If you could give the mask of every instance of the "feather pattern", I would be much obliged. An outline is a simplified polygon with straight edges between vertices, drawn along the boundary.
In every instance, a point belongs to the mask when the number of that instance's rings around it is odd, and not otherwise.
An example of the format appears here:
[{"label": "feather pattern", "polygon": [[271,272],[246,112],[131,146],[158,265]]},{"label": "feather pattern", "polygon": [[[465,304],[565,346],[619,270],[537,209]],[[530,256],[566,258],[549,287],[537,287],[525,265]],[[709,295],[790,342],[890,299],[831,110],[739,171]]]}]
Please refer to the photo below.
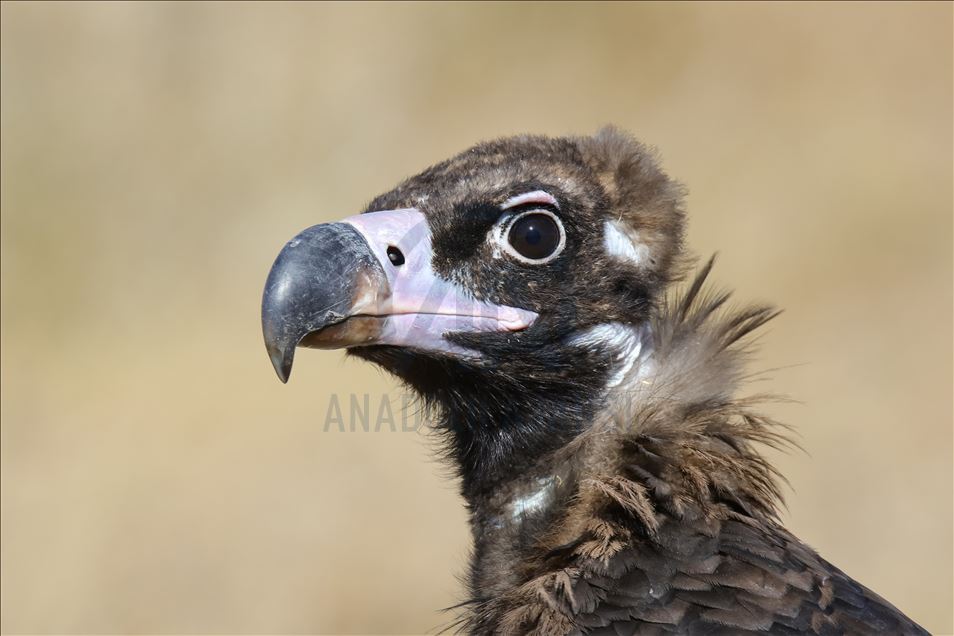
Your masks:
[{"label": "feather pattern", "polygon": [[[725,634],[748,633],[807,634],[926,633],[893,606],[834,567],[781,526],[777,513],[782,502],[777,471],[759,454],[757,446],[788,447],[788,428],[756,412],[759,400],[735,398],[752,333],[778,314],[769,306],[726,310],[729,294],[710,291],[705,283],[713,264],[710,260],[681,295],[669,299],[652,319],[654,372],[649,380],[636,369],[608,395],[595,423],[541,463],[560,478],[563,503],[515,544],[513,532],[476,532],[479,554],[472,601],[464,605],[465,613],[453,627],[473,633],[540,634]],[[497,504],[490,500],[473,504],[475,521],[487,516]]]}]

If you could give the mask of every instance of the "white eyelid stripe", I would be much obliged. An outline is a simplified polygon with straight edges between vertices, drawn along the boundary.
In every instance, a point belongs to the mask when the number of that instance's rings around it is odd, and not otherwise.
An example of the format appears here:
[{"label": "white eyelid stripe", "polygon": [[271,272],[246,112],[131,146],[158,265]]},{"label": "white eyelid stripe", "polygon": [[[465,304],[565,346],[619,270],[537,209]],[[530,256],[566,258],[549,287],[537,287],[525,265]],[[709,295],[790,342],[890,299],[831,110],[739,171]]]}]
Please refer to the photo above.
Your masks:
[{"label": "white eyelid stripe", "polygon": [[546,192],[541,190],[530,192],[514,196],[505,201],[500,207],[502,211],[510,208],[529,203],[537,203],[551,205],[559,209],[559,205],[555,197]]}]

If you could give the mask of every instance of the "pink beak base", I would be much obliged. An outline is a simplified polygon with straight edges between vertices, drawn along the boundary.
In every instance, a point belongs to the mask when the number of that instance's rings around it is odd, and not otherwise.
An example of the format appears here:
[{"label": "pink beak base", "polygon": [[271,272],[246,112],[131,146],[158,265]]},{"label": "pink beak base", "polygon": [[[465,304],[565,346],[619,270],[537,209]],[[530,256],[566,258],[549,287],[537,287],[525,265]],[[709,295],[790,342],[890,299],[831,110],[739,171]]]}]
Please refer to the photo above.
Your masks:
[{"label": "pink beak base", "polygon": [[[351,311],[352,316],[375,316],[384,317],[375,338],[376,343],[447,352],[462,355],[475,353],[447,341],[443,335],[449,332],[512,332],[527,329],[538,316],[534,311],[498,305],[479,300],[462,287],[438,276],[433,270],[431,233],[424,215],[415,208],[367,213],[346,218],[342,221],[353,226],[364,238],[383,269],[387,280],[387,290],[375,289],[358,297]],[[388,254],[388,247],[398,249],[405,261],[399,265],[393,264]]]}]

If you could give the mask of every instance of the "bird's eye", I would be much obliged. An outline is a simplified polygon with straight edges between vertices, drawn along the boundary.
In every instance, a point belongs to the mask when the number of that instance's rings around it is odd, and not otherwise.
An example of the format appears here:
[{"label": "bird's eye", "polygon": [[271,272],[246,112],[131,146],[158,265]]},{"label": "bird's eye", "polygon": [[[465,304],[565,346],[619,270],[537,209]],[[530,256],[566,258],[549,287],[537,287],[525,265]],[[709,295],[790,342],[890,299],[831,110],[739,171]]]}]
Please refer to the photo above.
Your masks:
[{"label": "bird's eye", "polygon": [[554,214],[548,211],[537,210],[524,213],[512,221],[507,235],[507,242],[514,252],[524,260],[535,263],[545,262],[555,257],[565,244],[565,236],[563,228],[558,219]]}]

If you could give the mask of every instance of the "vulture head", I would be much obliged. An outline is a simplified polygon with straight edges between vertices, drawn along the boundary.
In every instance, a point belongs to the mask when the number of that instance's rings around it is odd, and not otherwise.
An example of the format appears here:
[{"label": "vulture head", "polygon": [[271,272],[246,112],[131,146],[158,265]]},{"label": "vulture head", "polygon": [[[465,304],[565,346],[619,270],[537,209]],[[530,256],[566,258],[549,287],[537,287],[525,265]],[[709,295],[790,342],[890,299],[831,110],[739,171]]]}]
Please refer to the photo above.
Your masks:
[{"label": "vulture head", "polygon": [[785,444],[785,429],[754,410],[758,402],[733,395],[743,374],[746,337],[777,312],[761,306],[726,309],[728,293],[710,292],[704,284],[711,261],[679,297],[665,291],[683,269],[681,187],[662,172],[651,151],[630,137],[609,127],[590,137],[516,137],[480,144],[409,179],[373,200],[361,214],[305,229],[282,248],[267,279],[261,310],[266,347],[280,379],[287,382],[297,347],[338,348],[382,366],[411,387],[436,414],[469,507],[475,546],[469,579],[471,596],[458,626],[478,634],[784,633],[789,634],[926,633],[898,610],[824,560],[780,525],[778,476],[757,446]]},{"label": "vulture head", "polygon": [[578,434],[605,396],[653,345],[645,327],[655,302],[677,267],[683,230],[682,187],[662,173],[651,151],[633,139],[611,128],[592,136],[577,138],[516,137],[480,144],[409,179],[373,200],[361,214],[307,229],[286,244],[269,275],[263,301],[264,334],[270,358],[282,382],[288,380],[296,347],[347,348],[349,353],[377,363],[400,378],[443,414],[466,490],[498,480],[511,468],[521,469]]}]

